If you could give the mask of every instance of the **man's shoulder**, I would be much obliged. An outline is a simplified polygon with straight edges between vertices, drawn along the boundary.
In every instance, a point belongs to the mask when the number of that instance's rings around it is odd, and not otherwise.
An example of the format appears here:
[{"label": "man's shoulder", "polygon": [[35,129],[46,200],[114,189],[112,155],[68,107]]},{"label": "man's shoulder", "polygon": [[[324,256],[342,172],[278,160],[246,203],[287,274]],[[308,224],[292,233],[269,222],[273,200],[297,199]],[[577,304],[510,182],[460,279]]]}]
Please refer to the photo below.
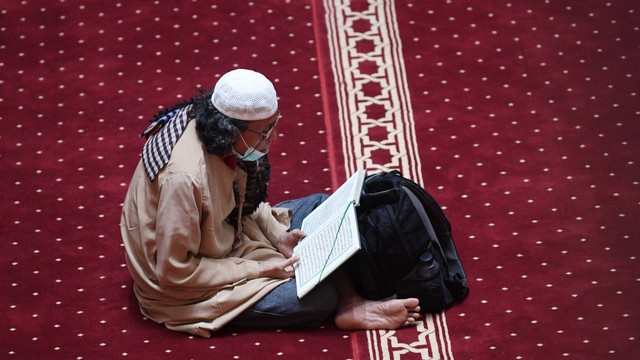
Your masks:
[{"label": "man's shoulder", "polygon": [[195,131],[195,121],[190,121],[185,130],[173,149],[168,166],[178,171],[196,173],[204,160],[205,152],[203,147]]}]

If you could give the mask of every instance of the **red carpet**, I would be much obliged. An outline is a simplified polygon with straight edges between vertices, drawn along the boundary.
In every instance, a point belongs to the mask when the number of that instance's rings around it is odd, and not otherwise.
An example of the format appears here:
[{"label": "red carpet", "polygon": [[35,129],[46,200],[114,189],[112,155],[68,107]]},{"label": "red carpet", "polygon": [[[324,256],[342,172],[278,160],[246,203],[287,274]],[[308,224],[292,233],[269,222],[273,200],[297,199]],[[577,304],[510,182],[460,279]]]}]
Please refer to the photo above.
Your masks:
[{"label": "red carpet", "polygon": [[[640,6],[632,0],[480,2],[464,1],[293,1],[237,2],[197,0],[177,3],[159,0],[129,3],[56,1],[40,4],[18,1],[0,5],[0,157],[3,170],[0,256],[3,324],[0,357],[12,359],[53,358],[300,359],[630,359],[640,350],[640,298],[639,233],[634,224],[640,213],[640,111],[638,98],[640,51]],[[255,68],[275,80],[281,100],[280,140],[272,146],[274,174],[269,198],[272,203],[314,192],[329,191],[358,165],[373,170],[398,169],[424,184],[440,202],[453,224],[454,235],[472,290],[465,302],[410,328],[394,331],[342,332],[330,324],[318,329],[261,330],[229,328],[206,340],[168,331],[142,317],[133,298],[119,238],[120,205],[143,142],[137,135],[157,110],[184,100],[214,83],[217,76],[234,67]]]}]

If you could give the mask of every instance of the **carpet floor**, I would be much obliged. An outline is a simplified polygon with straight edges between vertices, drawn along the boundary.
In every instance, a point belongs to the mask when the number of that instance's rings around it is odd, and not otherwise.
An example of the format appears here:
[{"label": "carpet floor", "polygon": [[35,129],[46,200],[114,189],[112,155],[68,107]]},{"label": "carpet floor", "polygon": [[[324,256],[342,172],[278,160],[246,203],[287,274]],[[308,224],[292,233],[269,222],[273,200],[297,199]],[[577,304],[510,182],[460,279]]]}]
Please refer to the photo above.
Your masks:
[{"label": "carpet floor", "polygon": [[[209,0],[143,0],[130,3],[106,1],[15,1],[0,4],[0,165],[2,169],[0,228],[0,304],[5,320],[1,329],[0,357],[12,359],[142,359],[155,358],[178,359],[630,359],[640,350],[640,268],[638,261],[640,234],[634,224],[640,216],[640,103],[638,99],[640,52],[640,5],[634,1],[457,1],[271,0],[262,2]],[[450,220],[471,291],[468,299],[440,314],[426,316],[418,325],[394,331],[341,331],[330,323],[315,329],[279,329],[225,328],[209,340],[172,332],[142,317],[133,296],[119,235],[121,203],[144,141],[138,136],[155,113],[211,87],[219,75],[236,67],[257,69],[273,80],[280,96],[282,119],[270,154],[273,170],[268,199],[272,203],[317,192],[330,192],[360,166],[372,172],[396,170],[423,184],[439,201]]]}]

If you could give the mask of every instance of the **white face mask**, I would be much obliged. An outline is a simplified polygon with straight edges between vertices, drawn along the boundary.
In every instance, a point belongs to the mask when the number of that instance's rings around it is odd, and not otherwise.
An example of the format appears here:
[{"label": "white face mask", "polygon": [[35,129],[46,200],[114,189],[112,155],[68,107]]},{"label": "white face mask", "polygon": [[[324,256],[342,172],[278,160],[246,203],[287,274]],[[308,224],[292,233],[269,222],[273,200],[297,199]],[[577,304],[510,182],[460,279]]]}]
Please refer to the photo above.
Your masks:
[{"label": "white face mask", "polygon": [[245,161],[254,161],[258,160],[263,157],[268,153],[268,148],[263,152],[258,150],[253,147],[248,146],[248,145],[242,136],[243,135],[239,135],[241,139],[247,148],[247,149],[244,154],[241,154],[235,150],[236,149],[232,147],[232,151],[236,156],[239,159]]}]

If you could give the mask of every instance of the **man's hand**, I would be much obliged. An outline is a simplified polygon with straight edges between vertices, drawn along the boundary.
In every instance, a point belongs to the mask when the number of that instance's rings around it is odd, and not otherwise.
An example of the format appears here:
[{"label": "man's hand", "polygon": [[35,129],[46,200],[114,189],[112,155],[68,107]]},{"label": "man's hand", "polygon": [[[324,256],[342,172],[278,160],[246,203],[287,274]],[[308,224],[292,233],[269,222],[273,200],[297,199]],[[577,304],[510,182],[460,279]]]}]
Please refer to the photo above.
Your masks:
[{"label": "man's hand", "polygon": [[299,256],[294,256],[282,261],[275,261],[259,262],[259,277],[265,277],[282,279],[291,278],[294,276],[294,269],[292,265],[299,260]]},{"label": "man's hand", "polygon": [[299,229],[295,229],[290,232],[283,233],[278,240],[276,245],[278,250],[284,255],[288,258],[293,255],[293,250],[300,240],[304,238],[307,235]]}]

